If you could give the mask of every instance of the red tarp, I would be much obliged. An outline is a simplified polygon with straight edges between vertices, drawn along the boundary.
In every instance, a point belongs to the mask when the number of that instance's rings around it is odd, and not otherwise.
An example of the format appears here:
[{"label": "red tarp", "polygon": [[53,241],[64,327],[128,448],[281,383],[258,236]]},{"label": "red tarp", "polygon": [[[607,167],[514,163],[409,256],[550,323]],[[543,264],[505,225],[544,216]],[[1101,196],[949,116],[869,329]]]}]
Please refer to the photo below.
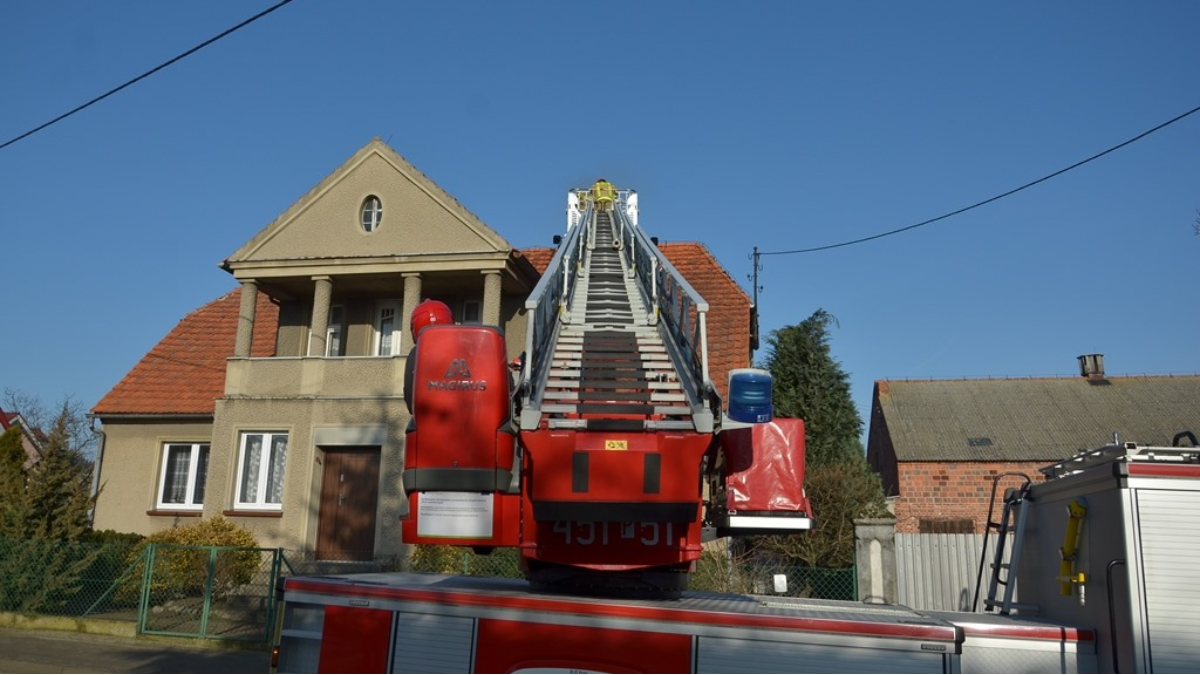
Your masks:
[{"label": "red tarp", "polygon": [[722,431],[720,437],[726,460],[727,507],[731,512],[776,511],[812,513],[804,488],[805,462],[803,419],[775,418],[772,422],[756,424],[750,427]]}]

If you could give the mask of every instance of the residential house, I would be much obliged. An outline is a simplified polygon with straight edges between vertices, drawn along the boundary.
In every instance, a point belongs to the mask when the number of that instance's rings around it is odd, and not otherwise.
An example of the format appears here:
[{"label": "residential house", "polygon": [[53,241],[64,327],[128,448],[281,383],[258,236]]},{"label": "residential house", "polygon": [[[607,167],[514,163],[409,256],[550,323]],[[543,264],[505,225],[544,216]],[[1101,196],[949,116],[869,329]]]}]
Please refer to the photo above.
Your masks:
[{"label": "residential house", "polygon": [[4,411],[0,408],[0,434],[15,426],[19,427],[21,434],[22,445],[26,455],[24,466],[27,469],[41,460],[44,448],[49,439],[41,429],[33,427],[27,423],[20,413]]},{"label": "residential house", "polygon": [[983,533],[987,527],[990,506],[995,503],[993,517],[999,519],[1005,488],[1043,480],[1039,469],[1065,459],[1082,450],[1098,448],[1114,441],[1169,446],[1180,431],[1200,431],[1200,375],[1158,376],[1106,376],[1101,354],[1080,356],[1080,377],[1052,378],[876,381],[874,390],[867,451],[869,464],[881,477],[895,511],[897,533]]},{"label": "residential house", "polygon": [[[375,138],[222,263],[239,287],[184,317],[91,411],[102,423],[95,528],[150,533],[196,518],[221,514],[253,531],[261,545],[314,553],[319,560],[360,560],[404,554],[398,518],[407,507],[400,484],[408,413],[403,400],[404,361],[411,345],[407,323],[412,308],[426,297],[449,303],[457,321],[501,326],[512,358],[521,353],[525,340],[524,302],[551,258],[552,249],[518,250],[385,144]],[[748,297],[701,244],[663,244],[667,257],[709,302],[710,369],[722,393],[729,369],[749,366]]]}]

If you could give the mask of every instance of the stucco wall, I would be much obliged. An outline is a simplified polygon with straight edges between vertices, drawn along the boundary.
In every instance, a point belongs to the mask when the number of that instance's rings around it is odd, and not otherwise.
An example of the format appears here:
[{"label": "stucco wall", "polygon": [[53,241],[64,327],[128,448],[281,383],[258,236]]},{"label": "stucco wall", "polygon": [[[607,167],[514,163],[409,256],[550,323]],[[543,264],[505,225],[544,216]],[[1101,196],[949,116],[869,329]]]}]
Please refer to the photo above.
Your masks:
[{"label": "stucco wall", "polygon": [[[383,427],[385,440],[381,450],[379,494],[376,527],[376,551],[379,556],[399,555],[403,551],[398,518],[404,506],[400,485],[403,466],[403,431],[409,418],[401,396],[342,400],[276,400],[238,399],[218,401],[208,473],[205,516],[221,514],[254,532],[262,546],[309,551],[315,547],[319,510],[319,498],[322,478],[321,451],[314,443],[314,430],[319,427]],[[240,433],[254,431],[286,431],[289,435],[282,510],[279,516],[233,512]]]},{"label": "stucco wall", "polygon": [[213,425],[208,422],[134,421],[103,424],[104,446],[100,470],[100,490],[95,511],[94,529],[149,534],[178,525],[194,522],[199,517],[159,516],[148,514],[156,507],[161,472],[163,444],[169,442],[209,442]]}]

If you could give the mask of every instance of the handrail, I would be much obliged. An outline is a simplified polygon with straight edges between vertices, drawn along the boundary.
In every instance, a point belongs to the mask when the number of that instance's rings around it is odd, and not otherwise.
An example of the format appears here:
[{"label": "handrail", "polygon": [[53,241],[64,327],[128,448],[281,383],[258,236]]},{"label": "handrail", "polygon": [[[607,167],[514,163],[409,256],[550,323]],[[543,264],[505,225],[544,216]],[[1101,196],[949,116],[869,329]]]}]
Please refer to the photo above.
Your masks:
[{"label": "handrail", "polygon": [[526,342],[518,393],[521,403],[521,428],[536,428],[540,417],[541,399],[550,370],[548,366],[553,352],[553,347],[561,321],[569,316],[577,275],[582,263],[587,237],[585,231],[590,229],[592,207],[588,205],[583,211],[577,226],[569,226],[566,237],[562,240],[541,278],[525,302],[527,319]]},{"label": "handrail", "polygon": [[648,319],[651,324],[660,324],[666,334],[664,338],[690,401],[700,405],[707,399],[712,399],[714,413],[719,415],[720,405],[717,392],[711,381],[708,359],[707,328],[708,303],[660,252],[657,246],[630,218],[625,209],[617,208],[618,235],[621,239],[621,245],[628,254],[632,273],[636,276],[650,312]]},{"label": "handrail", "polygon": [[[720,419],[721,401],[710,375],[708,360],[707,327],[708,304],[682,276],[637,225],[636,191],[619,189],[612,212],[615,217],[616,233],[648,310],[647,323],[658,326],[686,397],[693,409],[692,419],[700,431],[710,431]],[[575,189],[568,193],[568,231],[525,304],[527,318],[526,345],[518,391],[521,429],[536,429],[540,422],[542,405],[554,348],[561,325],[570,320],[574,290],[588,250],[594,247],[594,209],[584,190]]]}]

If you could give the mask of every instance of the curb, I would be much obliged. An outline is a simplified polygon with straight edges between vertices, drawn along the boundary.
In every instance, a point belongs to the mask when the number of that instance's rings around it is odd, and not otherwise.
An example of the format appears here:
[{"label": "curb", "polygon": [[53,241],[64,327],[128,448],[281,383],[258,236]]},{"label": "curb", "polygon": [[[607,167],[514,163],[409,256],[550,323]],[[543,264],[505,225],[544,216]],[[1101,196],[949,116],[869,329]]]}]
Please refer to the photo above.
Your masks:
[{"label": "curb", "polygon": [[98,619],[82,619],[71,617],[60,617],[24,614],[8,612],[0,612],[0,627],[58,631],[132,638],[138,637],[136,622]]}]

